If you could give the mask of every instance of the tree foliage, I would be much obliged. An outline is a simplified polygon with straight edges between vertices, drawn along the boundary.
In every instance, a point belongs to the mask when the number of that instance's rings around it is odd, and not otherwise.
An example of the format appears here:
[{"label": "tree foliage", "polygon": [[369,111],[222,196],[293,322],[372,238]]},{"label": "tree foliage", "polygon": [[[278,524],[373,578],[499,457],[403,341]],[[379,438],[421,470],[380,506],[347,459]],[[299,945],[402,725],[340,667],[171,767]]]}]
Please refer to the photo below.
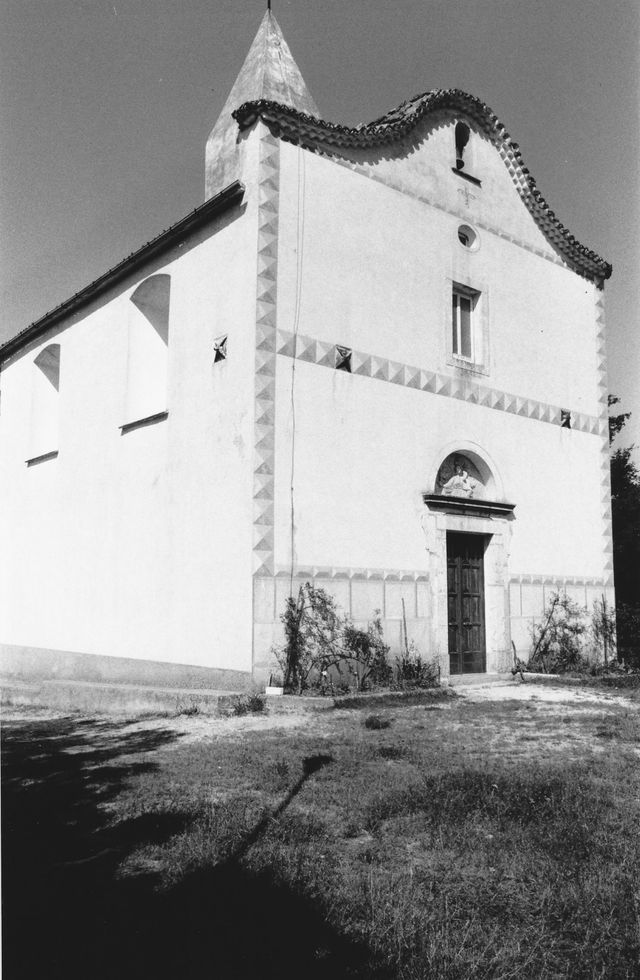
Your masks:
[{"label": "tree foliage", "polygon": [[[622,429],[632,414],[628,412],[609,416],[609,443],[612,444],[616,436]],[[620,402],[620,398],[610,395],[608,397],[608,404],[609,408]]]},{"label": "tree foliage", "polygon": [[[614,572],[616,591],[616,613],[618,625],[618,647],[620,657],[637,655],[640,644],[640,473],[632,458],[634,446],[616,449],[611,455],[611,489]],[[609,417],[610,443],[614,440],[630,416],[629,412]],[[609,396],[609,407],[619,403],[618,398]]]},{"label": "tree foliage", "polygon": [[640,472],[631,458],[632,448],[619,448],[612,454],[611,465],[612,518],[614,545],[614,568],[616,580],[616,587],[621,601],[635,603],[640,603]]},{"label": "tree foliage", "polygon": [[[614,569],[617,598],[619,602],[640,606],[640,473],[632,458],[633,446],[615,449],[611,456],[611,475],[612,521],[614,548]],[[610,441],[621,431],[630,413],[623,413],[609,418]],[[610,407],[618,402],[618,398],[609,396]]]}]

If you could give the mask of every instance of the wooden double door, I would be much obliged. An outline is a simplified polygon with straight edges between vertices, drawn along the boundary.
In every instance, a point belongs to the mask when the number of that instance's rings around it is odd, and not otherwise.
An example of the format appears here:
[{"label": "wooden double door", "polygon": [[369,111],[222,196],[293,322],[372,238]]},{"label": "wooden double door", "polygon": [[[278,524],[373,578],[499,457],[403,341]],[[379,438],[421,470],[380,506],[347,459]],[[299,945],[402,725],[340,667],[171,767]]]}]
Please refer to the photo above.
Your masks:
[{"label": "wooden double door", "polygon": [[481,535],[447,532],[448,633],[450,674],[486,672],[485,608],[484,585],[484,555],[486,538]]}]

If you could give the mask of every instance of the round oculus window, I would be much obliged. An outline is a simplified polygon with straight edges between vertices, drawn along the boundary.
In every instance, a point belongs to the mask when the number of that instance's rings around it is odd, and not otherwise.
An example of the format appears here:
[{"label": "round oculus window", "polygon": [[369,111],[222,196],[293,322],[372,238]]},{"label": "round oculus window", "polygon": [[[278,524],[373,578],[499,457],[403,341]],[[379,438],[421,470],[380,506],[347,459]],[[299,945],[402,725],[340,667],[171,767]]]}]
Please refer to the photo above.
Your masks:
[{"label": "round oculus window", "polygon": [[457,236],[460,243],[463,247],[471,251],[477,250],[479,246],[479,238],[477,232],[470,226],[466,224],[463,224],[458,227]]}]

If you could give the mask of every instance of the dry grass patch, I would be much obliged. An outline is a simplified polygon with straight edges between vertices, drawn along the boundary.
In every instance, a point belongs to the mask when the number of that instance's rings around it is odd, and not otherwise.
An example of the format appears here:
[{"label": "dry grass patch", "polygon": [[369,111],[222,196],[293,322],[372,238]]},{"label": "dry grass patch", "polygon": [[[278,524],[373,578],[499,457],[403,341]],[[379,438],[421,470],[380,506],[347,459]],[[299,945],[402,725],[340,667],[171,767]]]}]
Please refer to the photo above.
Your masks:
[{"label": "dry grass patch", "polygon": [[[164,753],[161,774],[185,783],[190,794],[198,781],[193,823],[180,836],[153,853],[163,861],[167,887],[193,868],[238,858],[254,874],[273,873],[291,889],[314,900],[332,925],[365,944],[369,958],[357,976],[376,969],[400,978],[569,977],[637,977],[639,957],[640,852],[636,832],[639,813],[636,752],[640,729],[636,707],[537,699],[471,703],[456,700],[437,713],[425,705],[399,706],[364,718],[346,711],[310,718],[305,730],[274,731],[176,748]],[[308,779],[300,781],[305,760],[320,749],[331,752],[332,761]],[[297,779],[301,786],[275,818],[269,816]],[[243,843],[260,823],[263,829],[246,848]]]},{"label": "dry grass patch", "polygon": [[[153,751],[154,770],[139,772],[108,806],[112,826],[174,809],[183,815],[183,828],[166,841],[135,848],[121,866],[123,873],[145,867],[158,868],[162,893],[174,895],[209,873],[215,895],[225,882],[242,880],[245,895],[264,896],[251,926],[252,943],[293,950],[304,976],[460,980],[505,978],[634,978],[640,975],[640,783],[638,777],[639,711],[634,698],[576,700],[561,688],[541,689],[536,700],[505,697],[502,701],[450,699],[438,710],[423,704],[376,707],[376,715],[344,710],[306,715],[296,727],[253,730],[212,725],[199,741],[184,739]],[[243,950],[233,947],[229,925],[233,900],[227,917],[208,919],[220,964],[231,956],[230,977],[250,977]],[[324,938],[306,938],[310,909],[331,933]],[[281,907],[291,918],[279,921]]]}]

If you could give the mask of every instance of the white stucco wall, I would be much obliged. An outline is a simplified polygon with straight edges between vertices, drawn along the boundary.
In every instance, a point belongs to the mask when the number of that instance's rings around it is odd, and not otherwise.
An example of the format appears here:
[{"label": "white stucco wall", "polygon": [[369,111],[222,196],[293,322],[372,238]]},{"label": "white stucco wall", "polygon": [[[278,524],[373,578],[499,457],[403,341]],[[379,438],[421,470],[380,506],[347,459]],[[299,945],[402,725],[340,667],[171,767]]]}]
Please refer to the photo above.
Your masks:
[{"label": "white stucco wall", "polygon": [[[590,414],[597,414],[594,286],[574,273],[506,238],[482,229],[480,222],[489,210],[507,237],[524,233],[552,257],[553,253],[515,191],[502,161],[493,148],[485,173],[494,174],[502,194],[494,208],[489,179],[482,188],[471,187],[475,197],[466,208],[454,194],[464,182],[452,173],[447,158],[440,161],[441,180],[449,181],[452,212],[446,211],[446,199],[437,208],[413,197],[411,187],[403,192],[339,164],[282,143],[282,183],[291,189],[281,196],[280,243],[279,326],[290,330],[295,319],[300,333],[433,370],[446,370],[451,311],[451,281],[462,281],[482,291],[481,302],[488,304],[490,368],[486,381],[491,387]],[[463,221],[479,229],[480,247],[473,253],[460,246],[456,231]],[[422,147],[411,157],[394,165],[401,176],[410,165],[413,175],[431,147]],[[421,187],[431,198],[430,168],[425,166]]]},{"label": "white stucco wall", "polygon": [[[255,302],[255,200],[244,209],[226,213],[137,277],[108,295],[95,308],[52,331],[49,337],[8,363],[2,373],[1,457],[3,502],[1,517],[0,641],[6,644],[250,671],[251,667],[251,452]],[[162,272],[172,276],[165,420],[121,434],[119,426],[133,420],[126,417],[129,296],[148,274]],[[52,337],[61,344],[58,457],[28,467],[32,359]],[[228,334],[228,360],[213,365],[213,341],[221,334]]]},{"label": "white stucco wall", "polygon": [[[426,567],[425,541],[421,528],[422,492],[433,492],[427,477],[444,446],[458,435],[460,442],[475,444],[496,462],[507,501],[516,504],[510,563],[513,574],[594,577],[602,576],[602,547],[598,527],[600,520],[599,449],[597,437],[419,391],[298,361],[295,373],[295,468],[294,473],[295,535],[295,562],[304,566],[325,565],[379,569],[422,569]],[[281,428],[276,469],[276,564],[285,565],[291,561],[290,507],[291,424],[286,436]],[[291,418],[291,362],[279,363],[277,412],[281,418]]]},{"label": "white stucco wall", "polygon": [[[606,579],[604,544],[607,529],[602,506],[602,435],[560,427],[558,413],[552,422],[473,403],[479,386],[594,418],[600,414],[596,350],[596,287],[563,264],[524,206],[497,151],[483,138],[477,140],[473,172],[483,179],[479,189],[451,173],[452,124],[421,136],[404,160],[385,150],[373,163],[362,151],[357,169],[282,143],[278,302],[278,329],[297,336],[297,357],[293,371],[292,345],[277,361],[275,518],[275,592],[262,583],[257,615],[266,623],[275,601],[276,615],[291,585],[289,571],[301,572],[292,584],[314,576],[360,621],[383,607],[388,637],[397,645],[398,595],[404,594],[410,634],[433,644],[437,608],[446,585],[434,575],[433,543],[428,541],[422,492],[427,492],[446,446],[474,446],[495,464],[503,499],[516,505],[514,520],[495,528],[499,547],[487,567],[487,641],[500,646],[492,665],[502,670],[510,657],[508,580],[585,580],[575,594],[588,602],[588,582]],[[452,363],[449,348],[452,282],[464,283],[480,291],[488,356],[482,370],[464,370]],[[315,348],[310,339],[352,348],[360,364],[364,355],[454,379],[458,397],[417,390],[404,383],[335,371],[328,346]],[[512,615],[522,627],[541,612],[546,593],[539,583],[524,614],[519,583]],[[480,247],[471,253],[458,242],[457,229],[463,221],[478,231]],[[468,527],[486,535],[491,525],[470,522]]]},{"label": "white stucco wall", "polygon": [[[446,656],[446,530],[464,530],[486,536],[487,631],[490,669],[503,669],[510,654],[509,618],[521,639],[554,580],[583,579],[583,595],[605,577],[601,434],[559,427],[559,407],[592,419],[599,414],[596,344],[596,287],[563,265],[521,201],[495,148],[476,133],[472,169],[483,180],[481,189],[452,173],[452,120],[419,131],[412,144],[339,163],[275,140],[262,122],[243,135],[247,205],[146,269],[6,364],[1,376],[0,477],[5,500],[0,513],[0,643],[269,674],[270,645],[281,636],[280,615],[288,591],[309,577],[325,584],[359,623],[381,608],[388,640],[398,649],[403,602],[409,634],[425,652]],[[166,419],[120,434],[127,416],[128,299],[142,280],[157,272],[171,275]],[[491,462],[500,498],[516,506],[514,519],[429,514],[423,502],[441,462],[458,445]],[[29,467],[32,360],[52,340],[62,345],[56,457]],[[483,355],[481,367],[463,368],[450,355],[452,283],[478,290]],[[334,370],[334,344],[352,348],[357,366],[372,358],[384,378]],[[548,407],[552,421],[542,421],[526,407],[505,410],[503,393]],[[479,249],[470,253],[457,239],[463,221],[479,232]],[[213,365],[213,341],[228,335],[228,360]],[[476,404],[483,391],[495,395],[494,408]],[[426,374],[439,382],[429,390],[419,390]]]}]

